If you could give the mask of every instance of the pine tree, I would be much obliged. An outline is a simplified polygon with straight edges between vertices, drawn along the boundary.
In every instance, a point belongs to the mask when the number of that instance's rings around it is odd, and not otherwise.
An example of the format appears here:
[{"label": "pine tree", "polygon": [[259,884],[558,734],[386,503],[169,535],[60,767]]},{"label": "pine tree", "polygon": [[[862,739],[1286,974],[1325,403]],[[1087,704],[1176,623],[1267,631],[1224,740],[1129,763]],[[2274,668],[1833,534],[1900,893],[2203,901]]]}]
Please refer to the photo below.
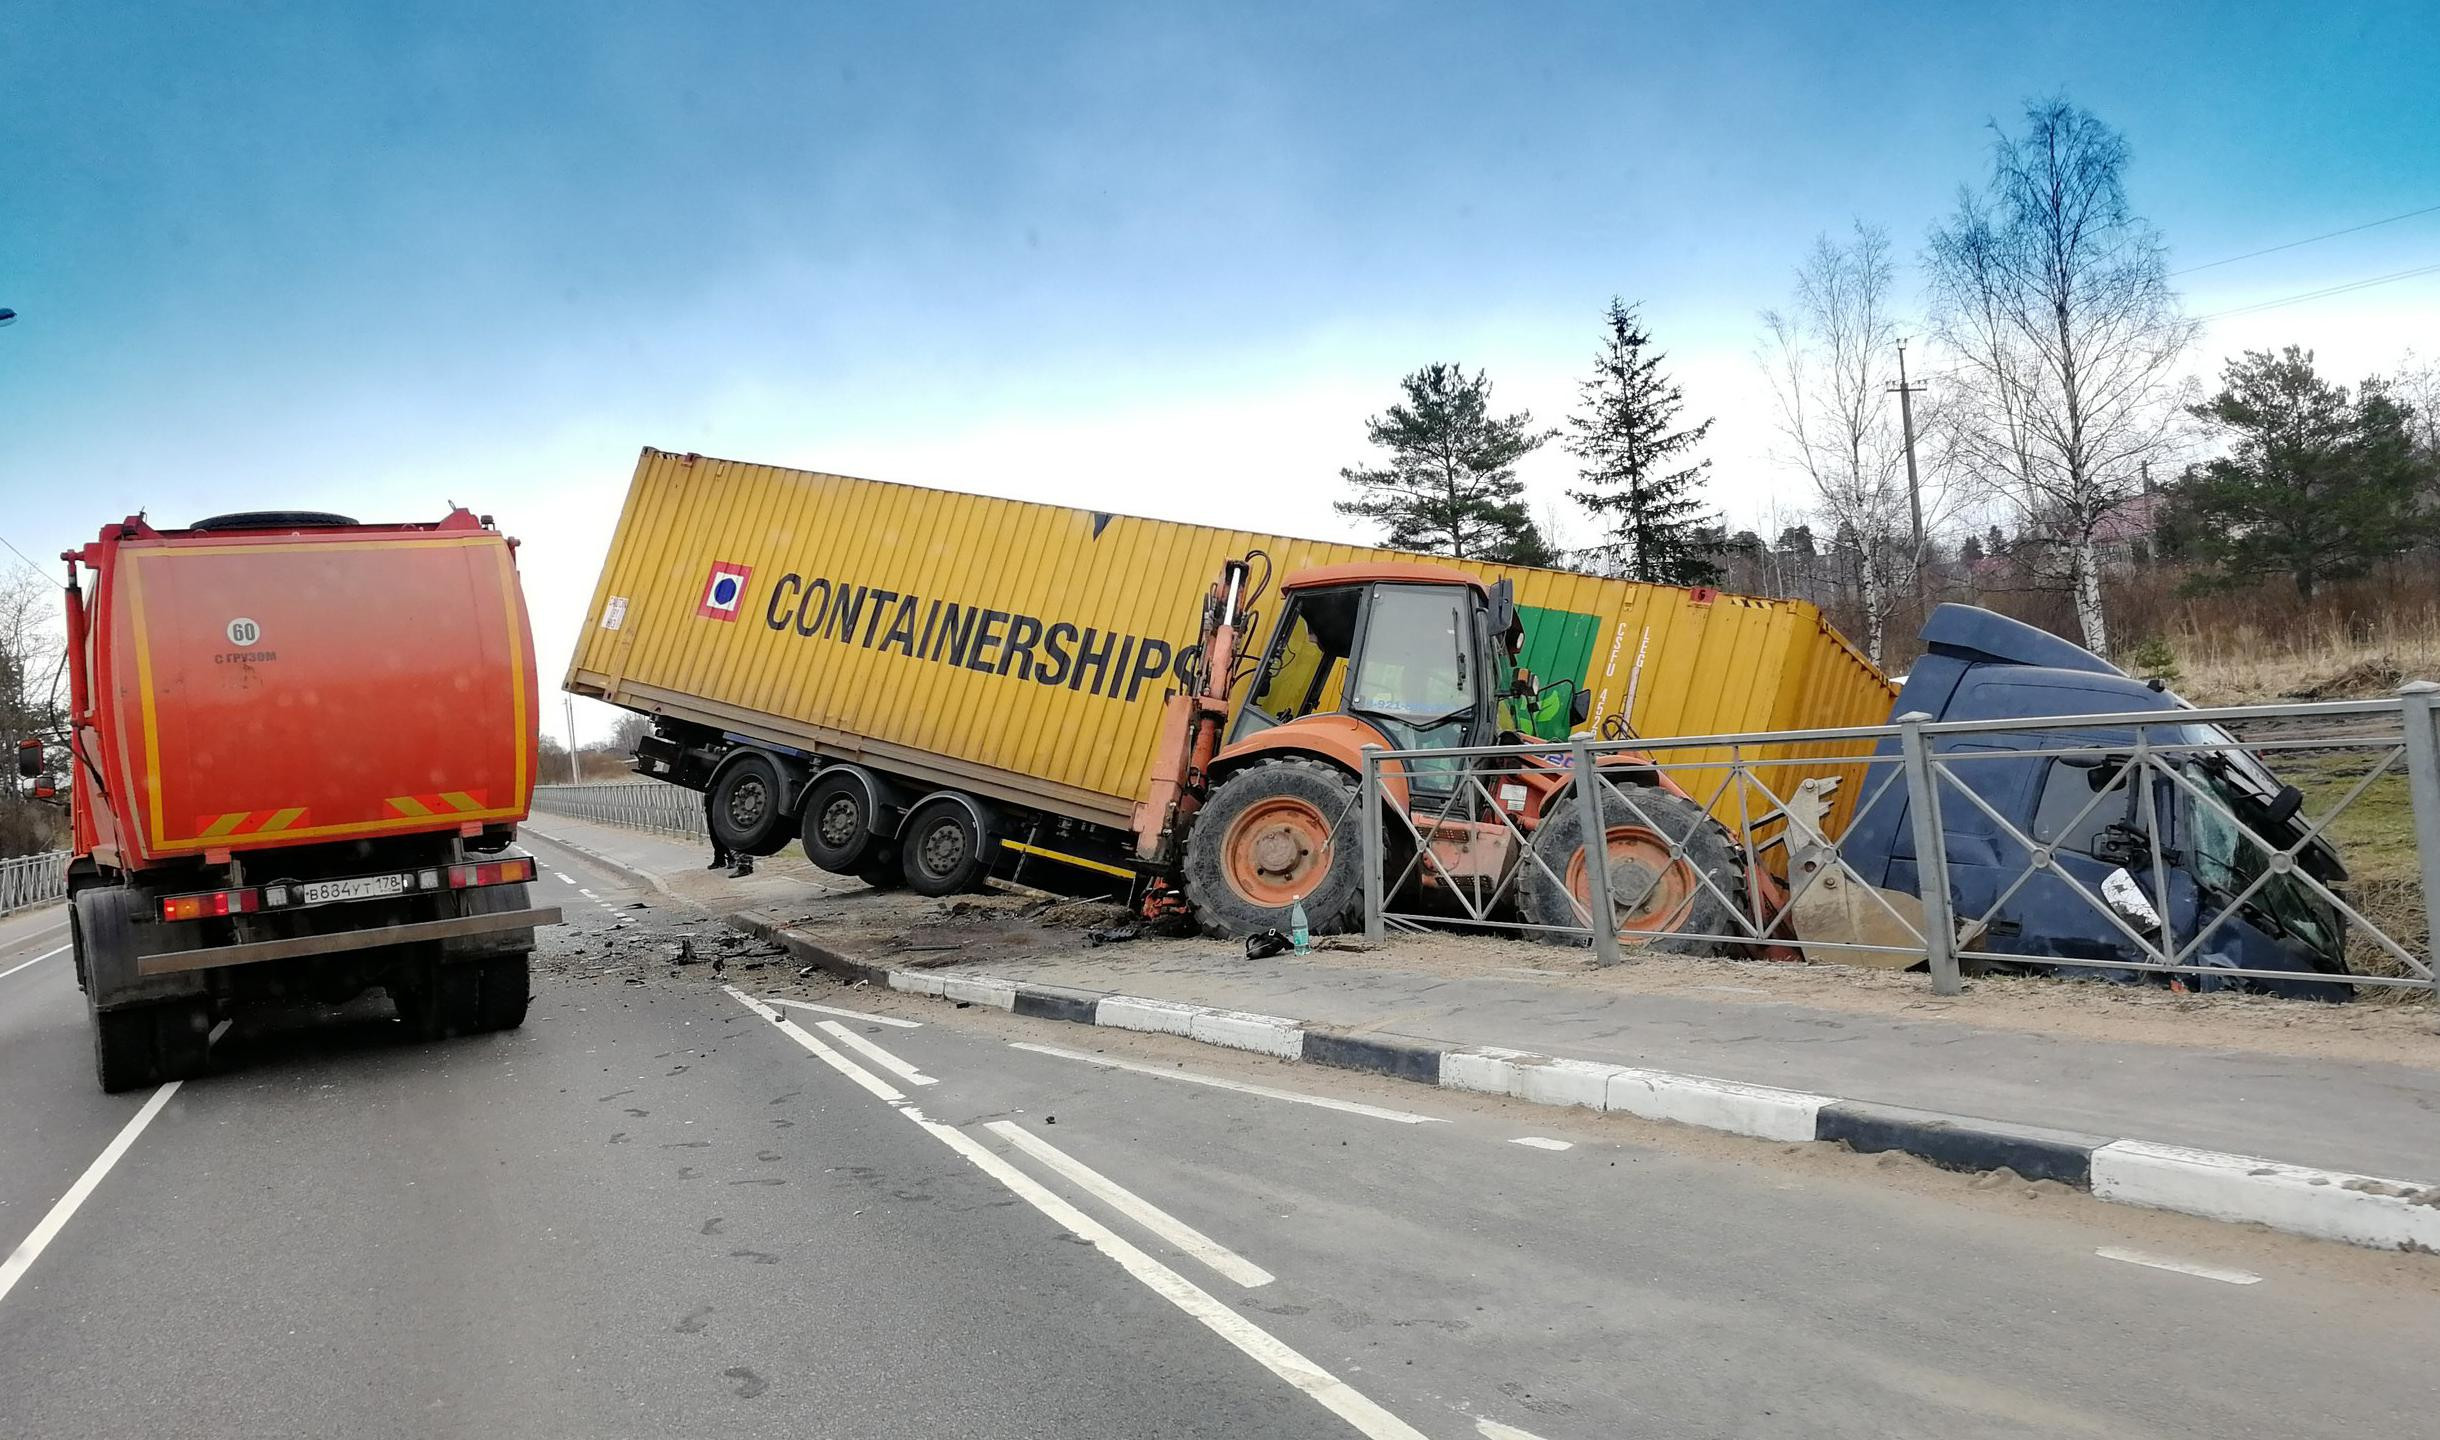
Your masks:
[{"label": "pine tree", "polygon": [[2197,583],[2212,588],[2243,586],[2266,574],[2287,574],[2301,597],[2311,599],[2321,582],[2361,575],[2375,562],[2410,547],[2422,525],[2416,497],[2430,482],[2435,465],[2415,454],[2407,412],[2379,380],[2367,381],[2355,394],[2318,376],[2311,352],[2290,345],[2277,355],[2254,351],[2226,364],[2221,391],[2192,410],[2231,442],[2231,452],[2193,471],[2177,489],[2175,530],[2205,567]]},{"label": "pine tree", "polygon": [[1672,429],[1684,404],[1682,389],[1661,374],[1662,353],[1655,351],[1634,310],[1614,298],[1607,315],[1608,332],[1592,378],[1580,384],[1581,410],[1569,418],[1568,450],[1583,462],[1578,473],[1588,488],[1569,493],[1604,525],[1608,538],[1601,548],[1608,572],[1646,582],[1689,586],[1719,583],[1719,532],[1698,491],[1709,459],[1683,463],[1709,432],[1710,419],[1685,429]]},{"label": "pine tree", "polygon": [[1385,525],[1387,544],[1399,548],[1510,564],[1548,566],[1558,560],[1529,515],[1515,464],[1547,441],[1553,432],[1535,430],[1529,411],[1496,418],[1490,412],[1491,385],[1483,371],[1468,377],[1459,365],[1432,363],[1401,379],[1405,401],[1366,421],[1367,440],[1391,452],[1385,466],[1345,468],[1340,472],[1359,498],[1336,502],[1338,511]]}]

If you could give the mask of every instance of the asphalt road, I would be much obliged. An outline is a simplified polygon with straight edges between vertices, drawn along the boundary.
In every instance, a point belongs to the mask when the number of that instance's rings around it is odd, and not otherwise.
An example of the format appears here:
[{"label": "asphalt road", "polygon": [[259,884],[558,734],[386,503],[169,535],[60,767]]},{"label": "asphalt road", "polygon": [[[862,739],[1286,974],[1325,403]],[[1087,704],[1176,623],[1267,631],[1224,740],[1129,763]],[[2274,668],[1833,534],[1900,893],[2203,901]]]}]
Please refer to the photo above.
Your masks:
[{"label": "asphalt road", "polygon": [[0,920],[0,1246],[49,1236],[0,1296],[0,1436],[1365,1436],[2400,1435],[2426,1432],[2440,1408],[2440,1262],[2341,1249],[1932,1172],[1310,1070],[1188,1045],[842,989],[820,999],[854,1015],[749,1004],[780,971],[667,966],[673,915],[567,852],[537,845],[552,867],[541,896],[566,908],[524,1030],[428,1047],[400,1043],[382,1002],[241,1019],[216,1046],[215,1072],[172,1093],[63,1222],[42,1223],[151,1099],[101,1096],[65,955],[22,963],[64,942],[57,910]]}]

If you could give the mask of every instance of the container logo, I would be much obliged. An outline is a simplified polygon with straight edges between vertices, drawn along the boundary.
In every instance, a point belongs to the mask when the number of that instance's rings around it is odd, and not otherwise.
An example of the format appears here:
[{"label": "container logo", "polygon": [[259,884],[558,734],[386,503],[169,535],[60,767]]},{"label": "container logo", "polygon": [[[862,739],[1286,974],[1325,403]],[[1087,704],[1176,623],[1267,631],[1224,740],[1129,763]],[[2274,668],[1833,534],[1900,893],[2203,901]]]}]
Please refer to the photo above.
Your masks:
[{"label": "container logo", "polygon": [[229,620],[225,632],[228,640],[232,645],[242,648],[253,647],[261,638],[261,628],[255,620],[243,616]]},{"label": "container logo", "polygon": [[698,607],[698,615],[710,619],[733,622],[738,619],[751,567],[727,562],[714,562],[710,567]]}]

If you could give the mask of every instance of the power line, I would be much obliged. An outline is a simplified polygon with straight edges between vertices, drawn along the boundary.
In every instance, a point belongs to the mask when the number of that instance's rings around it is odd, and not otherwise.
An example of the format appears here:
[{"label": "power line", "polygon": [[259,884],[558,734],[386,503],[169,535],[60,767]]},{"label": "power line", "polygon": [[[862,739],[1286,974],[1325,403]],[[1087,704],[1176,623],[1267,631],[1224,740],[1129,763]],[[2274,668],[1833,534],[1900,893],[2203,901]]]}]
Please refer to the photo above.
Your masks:
[{"label": "power line", "polygon": [[4,536],[0,536],[0,546],[5,546],[22,563],[39,578],[49,581],[53,578],[50,573],[44,570],[29,558],[23,552]]},{"label": "power line", "polygon": [[2193,273],[2354,233],[2403,220],[2440,212],[2440,204],[2333,231],[2170,272],[2171,277]]},{"label": "power line", "polygon": [[2432,264],[2410,269],[2235,308],[2199,317],[2203,322],[2253,313],[2296,303],[2331,297],[2433,273],[2440,272],[2440,264]]}]

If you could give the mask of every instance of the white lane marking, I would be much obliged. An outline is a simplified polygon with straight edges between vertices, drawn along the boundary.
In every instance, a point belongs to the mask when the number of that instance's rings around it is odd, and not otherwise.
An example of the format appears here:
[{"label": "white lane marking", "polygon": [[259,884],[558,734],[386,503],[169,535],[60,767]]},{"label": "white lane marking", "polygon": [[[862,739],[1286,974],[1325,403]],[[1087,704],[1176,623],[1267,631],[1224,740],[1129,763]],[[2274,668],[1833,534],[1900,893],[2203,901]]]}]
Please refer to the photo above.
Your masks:
[{"label": "white lane marking", "polygon": [[826,1063],[879,1098],[894,1104],[906,1100],[905,1094],[855,1065],[816,1037],[770,1007],[746,995],[734,985],[722,985],[723,990],[753,1011],[774,1022],[780,1030]]},{"label": "white lane marking", "polygon": [[1121,1070],[1226,1089],[1261,1097],[1311,1105],[1406,1124],[1447,1123],[1439,1118],[1361,1103],[1286,1090],[1215,1076],[1133,1062],[1052,1046],[1010,1041],[1011,1048]]},{"label": "white lane marking", "polygon": [[921,1028],[922,1022],[914,1021],[780,997],[757,997],[765,1004],[787,1007],[899,1028]]},{"label": "white lane marking", "polygon": [[4,979],[41,961],[65,952],[72,947],[63,945],[26,960],[6,970],[0,970],[0,979]]},{"label": "white lane marking", "polygon": [[2100,1257],[2145,1267],[2174,1272],[2237,1285],[2248,1285],[2259,1283],[2263,1277],[2250,1272],[2193,1264],[2146,1252],[2114,1247],[2101,1247],[2094,1252]]},{"label": "white lane marking", "polygon": [[913,1085],[926,1086],[937,1083],[935,1078],[924,1074],[914,1066],[833,1020],[816,1021],[818,1028],[831,1035],[875,1063]]},{"label": "white lane marking", "polygon": [[894,1089],[734,986],[722,987],[742,1004],[776,1022],[779,1028],[868,1091],[892,1101],[893,1108],[1062,1227],[1119,1263],[1131,1276],[1342,1419],[1368,1440],[1426,1440],[1418,1431],[1070,1203],[961,1131],[930,1120]]},{"label": "white lane marking", "polygon": [[6,1297],[175,1093],[183,1082],[174,1080],[161,1085],[6,1260],[0,1263],[0,1302]]},{"label": "white lane marking", "polygon": [[564,873],[555,870],[551,872],[555,878],[561,882],[572,886],[576,883],[571,877]]},{"label": "white lane marking", "polygon": [[1238,1255],[1012,1121],[992,1121],[985,1128],[1005,1138],[1178,1249],[1194,1257],[1224,1277],[1249,1289],[1271,1284],[1276,1276]]},{"label": "white lane marking", "polygon": [[1564,1151],[1574,1148],[1574,1142],[1539,1136],[1514,1137],[1510,1143],[1551,1151]]},{"label": "white lane marking", "polygon": [[1476,1417],[1477,1432],[1487,1440],[1541,1440],[1538,1436],[1524,1430],[1482,1417]]},{"label": "white lane marking", "polygon": [[589,888],[585,888],[580,886],[578,890],[579,894],[587,898],[596,900],[599,904],[599,897],[594,894]]}]

